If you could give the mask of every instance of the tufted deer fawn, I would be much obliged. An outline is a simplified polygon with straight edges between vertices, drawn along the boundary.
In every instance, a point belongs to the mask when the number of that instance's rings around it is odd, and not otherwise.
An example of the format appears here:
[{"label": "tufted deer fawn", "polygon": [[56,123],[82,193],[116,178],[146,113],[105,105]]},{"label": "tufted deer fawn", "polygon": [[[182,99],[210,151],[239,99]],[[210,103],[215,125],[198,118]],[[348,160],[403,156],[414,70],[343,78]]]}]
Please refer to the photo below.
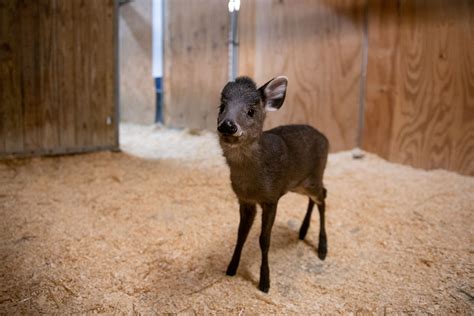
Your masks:
[{"label": "tufted deer fawn", "polygon": [[218,117],[218,126],[219,138],[223,153],[230,168],[232,188],[237,196],[240,206],[240,220],[236,247],[226,273],[231,276],[235,275],[240,259],[242,249],[256,214],[256,203],[262,206],[262,226],[259,240],[262,256],[261,263],[259,289],[264,292],[268,292],[270,285],[268,258],[272,227],[274,223],[278,200],[289,191],[304,194],[310,198],[306,214],[299,232],[299,238],[303,240],[309,227],[314,204],[317,204],[320,217],[320,225],[318,255],[321,260],[325,259],[327,252],[327,241],[325,229],[325,205],[326,191],[322,181],[327,159],[329,146],[327,138],[313,127],[306,125],[292,125],[282,126],[263,132],[263,124],[267,112],[278,110],[284,102],[288,82],[286,77],[280,76],[271,80],[258,89],[252,79],[245,77],[239,77],[234,81],[229,82],[222,91]]}]

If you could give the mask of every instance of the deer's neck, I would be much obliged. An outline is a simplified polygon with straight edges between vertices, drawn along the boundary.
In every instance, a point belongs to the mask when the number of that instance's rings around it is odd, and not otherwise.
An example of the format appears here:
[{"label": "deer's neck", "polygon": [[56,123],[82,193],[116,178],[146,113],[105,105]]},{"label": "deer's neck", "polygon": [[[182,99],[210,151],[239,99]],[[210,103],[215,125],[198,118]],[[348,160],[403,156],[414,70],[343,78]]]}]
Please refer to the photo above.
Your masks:
[{"label": "deer's neck", "polygon": [[238,165],[257,165],[261,161],[262,151],[261,145],[259,140],[256,140],[250,143],[237,146],[222,146],[224,155],[230,167]]}]

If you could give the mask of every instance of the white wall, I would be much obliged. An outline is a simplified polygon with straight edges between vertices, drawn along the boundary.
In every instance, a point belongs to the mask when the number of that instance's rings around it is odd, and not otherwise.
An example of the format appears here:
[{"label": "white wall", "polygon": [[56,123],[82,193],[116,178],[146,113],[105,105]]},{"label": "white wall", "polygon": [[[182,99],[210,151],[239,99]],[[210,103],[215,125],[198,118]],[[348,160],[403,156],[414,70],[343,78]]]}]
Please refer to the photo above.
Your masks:
[{"label": "white wall", "polygon": [[119,6],[119,41],[120,75],[120,117],[122,122],[128,122],[140,124],[150,124],[154,123],[155,115],[155,86],[152,71],[152,0],[135,0]]}]

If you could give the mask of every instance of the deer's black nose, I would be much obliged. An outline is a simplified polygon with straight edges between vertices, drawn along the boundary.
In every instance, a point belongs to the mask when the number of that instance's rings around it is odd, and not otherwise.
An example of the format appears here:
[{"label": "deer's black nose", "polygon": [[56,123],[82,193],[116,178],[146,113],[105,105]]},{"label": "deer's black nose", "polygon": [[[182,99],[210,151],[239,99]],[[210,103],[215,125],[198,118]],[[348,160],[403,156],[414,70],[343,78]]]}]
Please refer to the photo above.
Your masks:
[{"label": "deer's black nose", "polygon": [[218,129],[219,132],[225,135],[232,135],[236,133],[238,129],[236,124],[233,121],[226,119],[219,125],[217,129]]}]

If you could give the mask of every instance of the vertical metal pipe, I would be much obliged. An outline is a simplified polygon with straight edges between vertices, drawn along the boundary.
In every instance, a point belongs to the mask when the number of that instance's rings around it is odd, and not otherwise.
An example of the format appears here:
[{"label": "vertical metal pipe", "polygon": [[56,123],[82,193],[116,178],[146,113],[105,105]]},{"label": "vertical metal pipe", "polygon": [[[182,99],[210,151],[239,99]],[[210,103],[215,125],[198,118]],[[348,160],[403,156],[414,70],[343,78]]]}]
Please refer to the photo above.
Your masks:
[{"label": "vertical metal pipe", "polygon": [[155,114],[155,123],[164,123],[163,110],[163,70],[164,60],[163,56],[164,38],[164,30],[165,26],[164,22],[165,2],[164,0],[152,0],[152,57],[153,65],[152,70],[156,95]]}]

